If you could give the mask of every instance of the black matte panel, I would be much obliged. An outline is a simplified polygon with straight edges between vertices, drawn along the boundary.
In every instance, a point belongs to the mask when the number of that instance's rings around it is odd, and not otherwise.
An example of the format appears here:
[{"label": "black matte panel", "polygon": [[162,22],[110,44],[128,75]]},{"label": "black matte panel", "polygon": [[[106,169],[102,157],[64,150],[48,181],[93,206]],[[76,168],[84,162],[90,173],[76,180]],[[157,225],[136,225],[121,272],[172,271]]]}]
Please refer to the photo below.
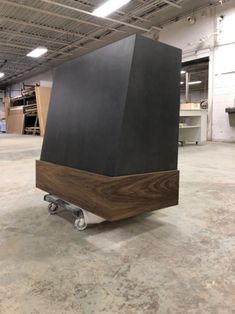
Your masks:
[{"label": "black matte panel", "polygon": [[135,40],[135,36],[132,36],[83,56],[71,62],[66,63],[59,67],[55,74],[51,100],[42,152],[41,159],[45,161],[94,172],[114,175],[117,148],[128,85],[129,75],[132,59]]},{"label": "black matte panel", "polygon": [[66,63],[58,68],[55,74],[51,100],[41,158],[42,160],[75,168],[111,176],[134,174],[177,169],[177,161],[178,121],[181,53],[179,49],[159,43],[138,35],[134,35],[81,57],[71,62]]},{"label": "black matte panel", "polygon": [[149,39],[141,36],[137,36],[136,41],[126,103],[126,108],[123,121],[122,132],[118,154],[118,158],[116,174],[123,175],[127,173],[136,173],[160,171],[177,169],[179,112],[180,94],[179,95],[180,83],[181,55],[181,50]]}]

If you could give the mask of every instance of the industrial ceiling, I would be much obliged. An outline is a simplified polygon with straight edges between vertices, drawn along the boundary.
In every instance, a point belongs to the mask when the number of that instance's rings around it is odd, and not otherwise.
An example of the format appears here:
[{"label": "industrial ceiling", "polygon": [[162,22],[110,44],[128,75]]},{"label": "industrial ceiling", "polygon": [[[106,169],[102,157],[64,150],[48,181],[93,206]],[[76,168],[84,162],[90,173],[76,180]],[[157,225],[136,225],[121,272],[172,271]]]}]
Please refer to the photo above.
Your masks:
[{"label": "industrial ceiling", "polygon": [[[123,7],[106,18],[99,18],[92,15],[91,12],[105,1],[103,0],[61,0],[57,1],[51,0],[0,0],[0,71],[6,74],[0,81],[0,86],[2,87],[48,69],[66,61],[134,33],[144,33],[148,32],[153,38],[165,25],[189,14],[200,8],[212,5],[218,5],[220,1],[194,0],[133,0]],[[48,53],[39,59],[32,59],[25,55],[38,46],[44,46],[48,48]]]}]

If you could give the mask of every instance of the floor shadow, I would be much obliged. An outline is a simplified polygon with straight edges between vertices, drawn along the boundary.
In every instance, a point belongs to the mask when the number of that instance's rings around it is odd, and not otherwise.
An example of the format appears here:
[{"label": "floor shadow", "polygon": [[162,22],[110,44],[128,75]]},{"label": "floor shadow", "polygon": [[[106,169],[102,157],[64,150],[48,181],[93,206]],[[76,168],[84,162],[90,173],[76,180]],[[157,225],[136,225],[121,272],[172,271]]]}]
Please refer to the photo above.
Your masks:
[{"label": "floor shadow", "polygon": [[[144,213],[137,216],[112,222],[106,221],[98,224],[94,224],[88,225],[87,229],[81,232],[83,237],[96,235],[109,232],[113,232],[118,229],[123,231],[123,232],[127,231],[134,236],[139,235],[142,233],[155,229],[159,228],[165,225],[165,222],[160,221],[156,221],[156,216],[155,220],[150,218],[157,212],[152,212],[150,213]],[[75,218],[70,212],[64,210],[60,210],[57,214],[60,218],[64,219],[69,222],[73,226]]]},{"label": "floor shadow", "polygon": [[[80,254],[81,250],[95,251],[99,252],[102,251],[109,252],[118,250],[122,247],[126,247],[130,243],[134,241],[131,245],[144,247],[146,242],[155,240],[160,241],[167,238],[174,230],[175,226],[167,222],[163,221],[161,213],[158,211],[143,214],[130,218],[114,222],[110,222],[106,221],[102,223],[94,225],[90,225],[85,231],[79,231],[74,228],[74,223],[75,219],[71,213],[64,210],[55,215],[48,214],[45,204],[20,209],[11,214],[3,215],[0,224],[0,232],[6,238],[17,238],[21,237],[24,241],[21,245],[26,249],[27,245],[31,245],[36,255],[42,252],[45,256],[55,254],[55,252],[67,252],[72,245],[74,250]],[[37,240],[40,244],[40,249]]]}]

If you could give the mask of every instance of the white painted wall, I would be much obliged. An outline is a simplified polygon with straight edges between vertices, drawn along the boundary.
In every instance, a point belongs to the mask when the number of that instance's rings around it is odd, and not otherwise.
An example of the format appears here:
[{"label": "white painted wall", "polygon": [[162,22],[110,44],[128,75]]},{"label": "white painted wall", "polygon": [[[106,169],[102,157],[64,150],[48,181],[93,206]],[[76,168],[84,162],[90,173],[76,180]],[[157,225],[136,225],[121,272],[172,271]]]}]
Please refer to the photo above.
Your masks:
[{"label": "white painted wall", "polygon": [[[188,24],[187,17],[175,23],[170,24],[161,31],[159,41],[181,48],[183,51],[183,61],[187,61],[207,56],[210,56],[209,71],[209,130],[208,134],[210,139],[217,141],[235,141],[235,128],[229,126],[228,114],[224,111],[226,107],[234,106],[235,92],[235,1],[232,0],[225,3],[221,6],[213,7],[202,10],[195,13],[196,22],[193,26]],[[225,15],[221,24],[221,31],[217,36],[217,20],[220,15]]]}]

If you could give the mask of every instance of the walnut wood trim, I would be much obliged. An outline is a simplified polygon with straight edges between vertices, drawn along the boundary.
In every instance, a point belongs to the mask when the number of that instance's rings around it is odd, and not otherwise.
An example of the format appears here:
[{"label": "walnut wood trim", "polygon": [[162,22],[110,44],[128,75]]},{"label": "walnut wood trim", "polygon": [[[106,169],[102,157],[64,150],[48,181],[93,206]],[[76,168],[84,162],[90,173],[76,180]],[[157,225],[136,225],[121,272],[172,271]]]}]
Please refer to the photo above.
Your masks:
[{"label": "walnut wood trim", "polygon": [[118,220],[130,217],[142,213],[176,205],[178,204],[179,174],[178,170],[114,177],[110,177],[85,171],[67,167],[43,161],[36,161],[36,187],[37,187],[62,199],[89,211],[110,221]]}]

